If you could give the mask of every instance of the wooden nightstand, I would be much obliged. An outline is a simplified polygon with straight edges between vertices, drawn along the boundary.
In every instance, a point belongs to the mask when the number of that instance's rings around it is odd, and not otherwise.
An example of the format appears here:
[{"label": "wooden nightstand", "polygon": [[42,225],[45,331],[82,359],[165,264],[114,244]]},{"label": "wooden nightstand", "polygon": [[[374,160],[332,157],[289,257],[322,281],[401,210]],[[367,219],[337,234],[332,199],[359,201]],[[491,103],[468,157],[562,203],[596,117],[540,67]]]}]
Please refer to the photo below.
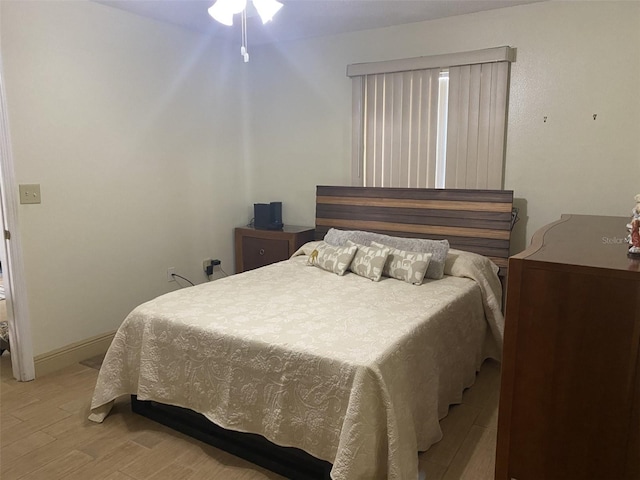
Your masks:
[{"label": "wooden nightstand", "polygon": [[299,247],[308,242],[314,240],[314,228],[301,226],[285,226],[283,230],[261,230],[250,227],[239,227],[235,229],[235,269],[237,273],[253,269],[273,263],[288,259]]}]

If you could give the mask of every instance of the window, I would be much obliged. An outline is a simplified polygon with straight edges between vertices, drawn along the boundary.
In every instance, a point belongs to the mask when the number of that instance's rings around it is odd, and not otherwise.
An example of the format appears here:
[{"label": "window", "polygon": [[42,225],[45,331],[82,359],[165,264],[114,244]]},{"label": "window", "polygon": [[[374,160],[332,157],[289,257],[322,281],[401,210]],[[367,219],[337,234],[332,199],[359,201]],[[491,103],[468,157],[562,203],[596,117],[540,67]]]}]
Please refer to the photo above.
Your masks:
[{"label": "window", "polygon": [[352,180],[353,185],[401,187],[472,188],[502,189],[509,67],[515,56],[515,50],[507,47],[470,52],[373,63],[349,65],[347,72],[353,83],[353,151]]},{"label": "window", "polygon": [[449,73],[448,69],[440,72],[439,80],[438,101],[436,158],[436,169],[435,188],[445,188],[446,156],[447,129],[448,111]]}]

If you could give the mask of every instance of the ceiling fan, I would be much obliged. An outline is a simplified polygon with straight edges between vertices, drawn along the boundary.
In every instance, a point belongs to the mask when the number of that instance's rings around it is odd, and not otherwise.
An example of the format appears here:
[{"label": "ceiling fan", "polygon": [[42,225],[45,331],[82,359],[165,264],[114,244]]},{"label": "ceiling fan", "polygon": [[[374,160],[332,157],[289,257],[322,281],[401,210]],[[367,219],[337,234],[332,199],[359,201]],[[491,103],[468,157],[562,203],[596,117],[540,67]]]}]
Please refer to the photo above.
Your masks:
[{"label": "ceiling fan", "polygon": [[[247,49],[247,28],[246,24],[247,12],[247,0],[217,0],[208,10],[209,15],[222,24],[229,26],[233,26],[233,16],[236,14],[241,14],[242,37],[241,54],[245,63],[249,61],[249,55]],[[279,10],[284,5],[276,0],[252,0],[253,5],[264,24],[272,20],[273,17]]]}]

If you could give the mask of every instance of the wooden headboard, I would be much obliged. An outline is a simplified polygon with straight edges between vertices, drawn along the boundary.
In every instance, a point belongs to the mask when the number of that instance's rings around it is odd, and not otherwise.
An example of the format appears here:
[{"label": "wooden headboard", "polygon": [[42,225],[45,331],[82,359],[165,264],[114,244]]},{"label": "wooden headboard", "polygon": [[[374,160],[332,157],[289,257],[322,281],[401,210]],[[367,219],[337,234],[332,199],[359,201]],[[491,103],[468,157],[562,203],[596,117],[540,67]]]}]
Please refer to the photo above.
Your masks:
[{"label": "wooden headboard", "polygon": [[330,227],[345,230],[363,230],[397,236],[448,240],[452,248],[470,251],[489,257],[501,268],[500,274],[505,276],[509,254],[512,214],[513,190],[481,190],[447,189],[357,187],[345,186],[317,186],[316,197],[316,222],[315,239],[322,239]]}]

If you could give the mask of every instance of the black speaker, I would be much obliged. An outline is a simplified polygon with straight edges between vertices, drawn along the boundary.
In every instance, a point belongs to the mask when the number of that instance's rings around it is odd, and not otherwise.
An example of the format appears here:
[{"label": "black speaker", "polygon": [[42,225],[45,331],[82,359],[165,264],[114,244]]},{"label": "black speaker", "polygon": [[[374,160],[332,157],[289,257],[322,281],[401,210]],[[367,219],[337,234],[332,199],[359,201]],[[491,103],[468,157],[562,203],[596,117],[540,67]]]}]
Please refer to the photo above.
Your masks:
[{"label": "black speaker", "polygon": [[269,229],[270,220],[271,214],[271,209],[269,204],[257,203],[254,206],[254,227],[257,229]]},{"label": "black speaker", "polygon": [[284,226],[282,219],[282,202],[272,202],[269,204],[258,203],[254,204],[254,228],[266,230],[282,230]]},{"label": "black speaker", "polygon": [[270,202],[270,227],[268,228],[275,230],[279,230],[283,228],[282,213],[282,202]]}]

